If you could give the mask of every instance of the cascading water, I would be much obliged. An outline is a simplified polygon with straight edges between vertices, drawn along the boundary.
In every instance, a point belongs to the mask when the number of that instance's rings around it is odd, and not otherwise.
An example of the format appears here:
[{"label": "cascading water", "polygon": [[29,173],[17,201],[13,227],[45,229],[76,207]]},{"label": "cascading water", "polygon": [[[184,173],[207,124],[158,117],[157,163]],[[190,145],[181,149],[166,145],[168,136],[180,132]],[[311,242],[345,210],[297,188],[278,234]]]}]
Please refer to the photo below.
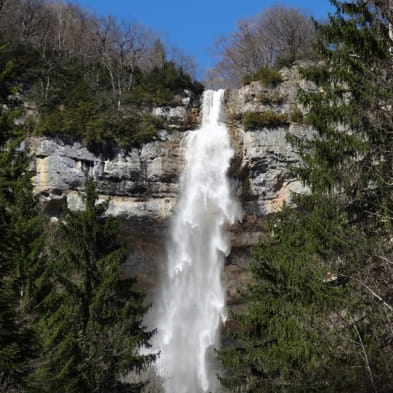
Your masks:
[{"label": "cascading water", "polygon": [[164,379],[166,393],[200,393],[216,391],[216,371],[213,364],[209,362],[209,352],[219,345],[219,327],[226,318],[225,293],[222,281],[224,259],[230,250],[230,241],[224,227],[240,218],[240,208],[231,194],[227,173],[234,152],[230,146],[230,138],[221,117],[223,90],[205,92],[203,98],[202,125],[199,130],[190,132],[187,136],[185,153],[186,163],[181,180],[181,190],[176,213],[171,225],[171,238],[168,245],[168,269],[162,292],[156,302],[157,314],[155,323],[158,328],[155,344],[161,352],[157,365],[158,372]]}]

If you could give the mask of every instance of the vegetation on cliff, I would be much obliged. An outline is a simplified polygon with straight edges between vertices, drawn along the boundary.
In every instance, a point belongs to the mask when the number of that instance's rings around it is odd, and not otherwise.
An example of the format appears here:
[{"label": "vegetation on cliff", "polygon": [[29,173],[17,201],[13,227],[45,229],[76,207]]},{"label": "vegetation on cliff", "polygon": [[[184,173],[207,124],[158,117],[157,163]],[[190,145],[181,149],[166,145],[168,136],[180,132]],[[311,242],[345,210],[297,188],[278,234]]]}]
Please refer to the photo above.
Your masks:
[{"label": "vegetation on cliff", "polygon": [[276,71],[271,69],[290,66],[297,60],[313,57],[311,46],[315,37],[315,30],[311,19],[299,9],[278,5],[267,8],[259,14],[246,19],[239,20],[236,29],[232,34],[218,38],[215,43],[215,49],[219,58],[219,62],[207,72],[207,85],[216,88],[221,87],[230,88],[236,88],[255,80],[262,80],[272,77],[274,82],[280,82],[280,77]]},{"label": "vegetation on cliff", "polygon": [[261,67],[260,69],[251,74],[249,74],[243,77],[243,85],[246,85],[254,81],[260,81],[267,85],[273,86],[278,84],[278,83],[282,82],[282,77],[279,71],[265,67]]},{"label": "vegetation on cliff", "polygon": [[389,392],[393,384],[392,337],[393,297],[392,241],[393,177],[392,154],[393,147],[392,88],[392,41],[389,35],[389,25],[392,21],[388,2],[359,0],[348,2],[332,1],[336,11],[325,25],[316,25],[318,36],[315,53],[324,61],[303,71],[304,76],[318,86],[318,91],[300,93],[300,100],[309,110],[307,120],[318,131],[313,138],[291,137],[290,141],[301,156],[303,162],[291,172],[311,188],[311,194],[297,199],[298,211],[287,209],[270,220],[270,237],[256,249],[252,269],[255,281],[245,293],[248,310],[246,314],[236,316],[239,328],[233,331],[238,346],[221,352],[223,363],[232,370],[223,380],[224,384],[235,391],[260,392]]},{"label": "vegetation on cliff", "polygon": [[242,123],[244,130],[248,131],[249,130],[254,130],[264,128],[270,128],[286,126],[289,124],[288,116],[285,114],[280,114],[270,110],[263,112],[245,112],[242,116]]},{"label": "vegetation on cliff", "polygon": [[19,94],[16,98],[22,98],[31,107],[27,115],[31,132],[47,135],[65,135],[78,137],[87,141],[114,141],[124,146],[151,139],[159,129],[166,126],[162,118],[151,114],[152,107],[179,105],[186,89],[191,96],[200,96],[203,86],[195,80],[195,62],[179,50],[170,52],[163,44],[156,32],[134,21],[119,21],[110,16],[101,18],[95,17],[79,7],[70,3],[37,1],[7,0],[0,3],[0,29],[1,41],[8,44],[2,56],[15,61],[18,77],[8,83],[19,87]]}]

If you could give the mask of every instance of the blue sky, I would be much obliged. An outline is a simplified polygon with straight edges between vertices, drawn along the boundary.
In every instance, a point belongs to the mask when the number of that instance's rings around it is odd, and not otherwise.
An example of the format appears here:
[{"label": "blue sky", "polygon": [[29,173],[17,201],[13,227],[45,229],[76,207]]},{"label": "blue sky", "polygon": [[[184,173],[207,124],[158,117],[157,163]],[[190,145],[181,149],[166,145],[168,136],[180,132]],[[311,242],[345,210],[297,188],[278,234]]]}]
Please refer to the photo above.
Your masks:
[{"label": "blue sky", "polygon": [[120,18],[126,18],[130,17],[157,31],[163,37],[164,41],[176,44],[187,53],[194,55],[202,68],[206,68],[214,65],[215,61],[212,51],[213,43],[218,36],[234,31],[238,19],[255,15],[270,6],[278,4],[291,7],[296,7],[317,18],[324,18],[332,9],[328,0],[288,0],[284,1],[258,0],[160,0],[75,0],[75,2],[101,15],[111,14]]}]

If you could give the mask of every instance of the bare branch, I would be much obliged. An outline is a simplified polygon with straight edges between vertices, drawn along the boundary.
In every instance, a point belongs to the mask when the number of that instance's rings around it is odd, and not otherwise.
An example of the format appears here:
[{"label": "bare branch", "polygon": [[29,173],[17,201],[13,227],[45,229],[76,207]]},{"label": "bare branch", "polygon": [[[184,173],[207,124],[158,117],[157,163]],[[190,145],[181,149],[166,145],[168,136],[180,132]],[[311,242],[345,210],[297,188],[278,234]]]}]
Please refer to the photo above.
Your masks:
[{"label": "bare branch", "polygon": [[368,292],[379,301],[387,308],[391,311],[393,312],[393,306],[392,306],[384,301],[384,299],[362,281],[354,277],[349,276],[341,275],[341,277],[347,278],[355,281],[360,284],[363,288],[367,289]]},{"label": "bare branch", "polygon": [[371,382],[373,387],[374,393],[377,393],[377,389],[376,388],[372,371],[370,365],[366,349],[365,350],[364,344],[358,329],[357,328],[356,324],[354,324],[353,327],[356,333],[359,340],[359,342],[361,346],[363,355],[367,370],[369,374]]}]

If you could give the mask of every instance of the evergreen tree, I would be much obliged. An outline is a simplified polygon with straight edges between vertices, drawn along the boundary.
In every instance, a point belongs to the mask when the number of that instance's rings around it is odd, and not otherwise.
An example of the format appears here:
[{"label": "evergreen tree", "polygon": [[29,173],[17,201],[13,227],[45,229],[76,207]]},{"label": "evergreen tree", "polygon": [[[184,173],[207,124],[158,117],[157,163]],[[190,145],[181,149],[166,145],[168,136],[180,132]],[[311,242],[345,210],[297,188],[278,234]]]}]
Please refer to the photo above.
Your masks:
[{"label": "evergreen tree", "polygon": [[16,90],[12,86],[14,74],[14,63],[7,58],[6,45],[0,47],[0,230],[0,390],[9,392],[22,390],[25,386],[27,377],[31,369],[31,360],[37,356],[37,348],[35,342],[32,321],[32,307],[34,303],[35,285],[34,281],[39,257],[39,251],[42,238],[42,220],[38,213],[37,203],[32,193],[31,175],[28,169],[28,161],[25,152],[20,147],[24,137],[24,127],[16,125],[15,119],[21,115],[20,103],[16,100],[9,99]]},{"label": "evergreen tree", "polygon": [[317,92],[301,92],[300,99],[309,110],[308,121],[318,132],[311,138],[298,138],[291,136],[290,140],[300,153],[303,163],[292,171],[311,188],[311,195],[298,198],[298,211],[287,209],[272,219],[270,240],[265,241],[256,249],[252,269],[255,281],[245,293],[249,311],[236,317],[240,324],[234,333],[238,341],[236,346],[221,353],[223,363],[235,373],[222,379],[223,383],[235,390],[254,392],[390,392],[393,385],[392,336],[391,332],[393,271],[391,267],[392,207],[393,96],[391,43],[388,26],[389,17],[371,1],[358,0],[351,2],[331,1],[337,10],[326,25],[317,25],[318,35],[316,50],[322,61],[316,66],[303,70],[304,76],[318,86]]},{"label": "evergreen tree", "polygon": [[391,147],[393,142],[392,133],[393,121],[391,107],[393,99],[391,70],[393,65],[390,49],[393,44],[389,37],[388,18],[370,1],[343,2],[332,1],[338,10],[327,25],[318,25],[319,39],[316,45],[317,54],[324,60],[324,65],[319,65],[303,70],[304,76],[315,83],[322,89],[317,93],[303,91],[300,98],[309,109],[308,121],[318,130],[316,138],[311,140],[292,137],[293,144],[299,148],[304,165],[295,172],[315,192],[339,192],[344,204],[350,204],[351,216],[358,221],[362,220],[372,212],[380,211],[381,205],[390,210],[390,203],[392,167]]},{"label": "evergreen tree", "polygon": [[154,355],[142,355],[138,352],[141,346],[149,346],[148,341],[154,332],[146,331],[141,319],[148,308],[143,304],[144,296],[139,292],[131,288],[135,280],[129,279],[121,279],[121,269],[126,257],[125,249],[117,243],[118,224],[115,218],[106,216],[108,202],[97,204],[97,196],[94,183],[88,182],[85,200],[85,211],[73,211],[67,210],[54,241],[50,262],[53,289],[45,299],[46,314],[40,320],[40,329],[44,351],[41,363],[33,378],[34,392],[105,392],[134,391],[139,391],[141,385],[135,386],[120,381],[131,371],[141,371],[154,359]]},{"label": "evergreen tree", "polygon": [[[370,254],[371,244],[356,230],[339,210],[335,200],[320,194],[317,198],[304,197],[297,200],[299,210],[286,208],[270,220],[270,239],[263,242],[254,251],[252,270],[254,281],[243,296],[248,308],[246,313],[234,316],[236,323],[230,332],[237,342],[234,347],[220,351],[220,356],[225,366],[232,371],[222,378],[222,383],[233,391],[260,392],[372,392],[375,379],[376,369],[370,378],[362,346],[368,344],[367,361],[378,365],[382,383],[390,380],[392,365],[387,352],[381,351],[380,341],[382,334],[375,335],[376,330],[385,318],[384,310],[378,308],[374,310],[375,304],[363,299],[357,288],[351,285],[349,270],[361,263],[363,257]],[[354,264],[349,268],[345,263],[347,258]]]}]

